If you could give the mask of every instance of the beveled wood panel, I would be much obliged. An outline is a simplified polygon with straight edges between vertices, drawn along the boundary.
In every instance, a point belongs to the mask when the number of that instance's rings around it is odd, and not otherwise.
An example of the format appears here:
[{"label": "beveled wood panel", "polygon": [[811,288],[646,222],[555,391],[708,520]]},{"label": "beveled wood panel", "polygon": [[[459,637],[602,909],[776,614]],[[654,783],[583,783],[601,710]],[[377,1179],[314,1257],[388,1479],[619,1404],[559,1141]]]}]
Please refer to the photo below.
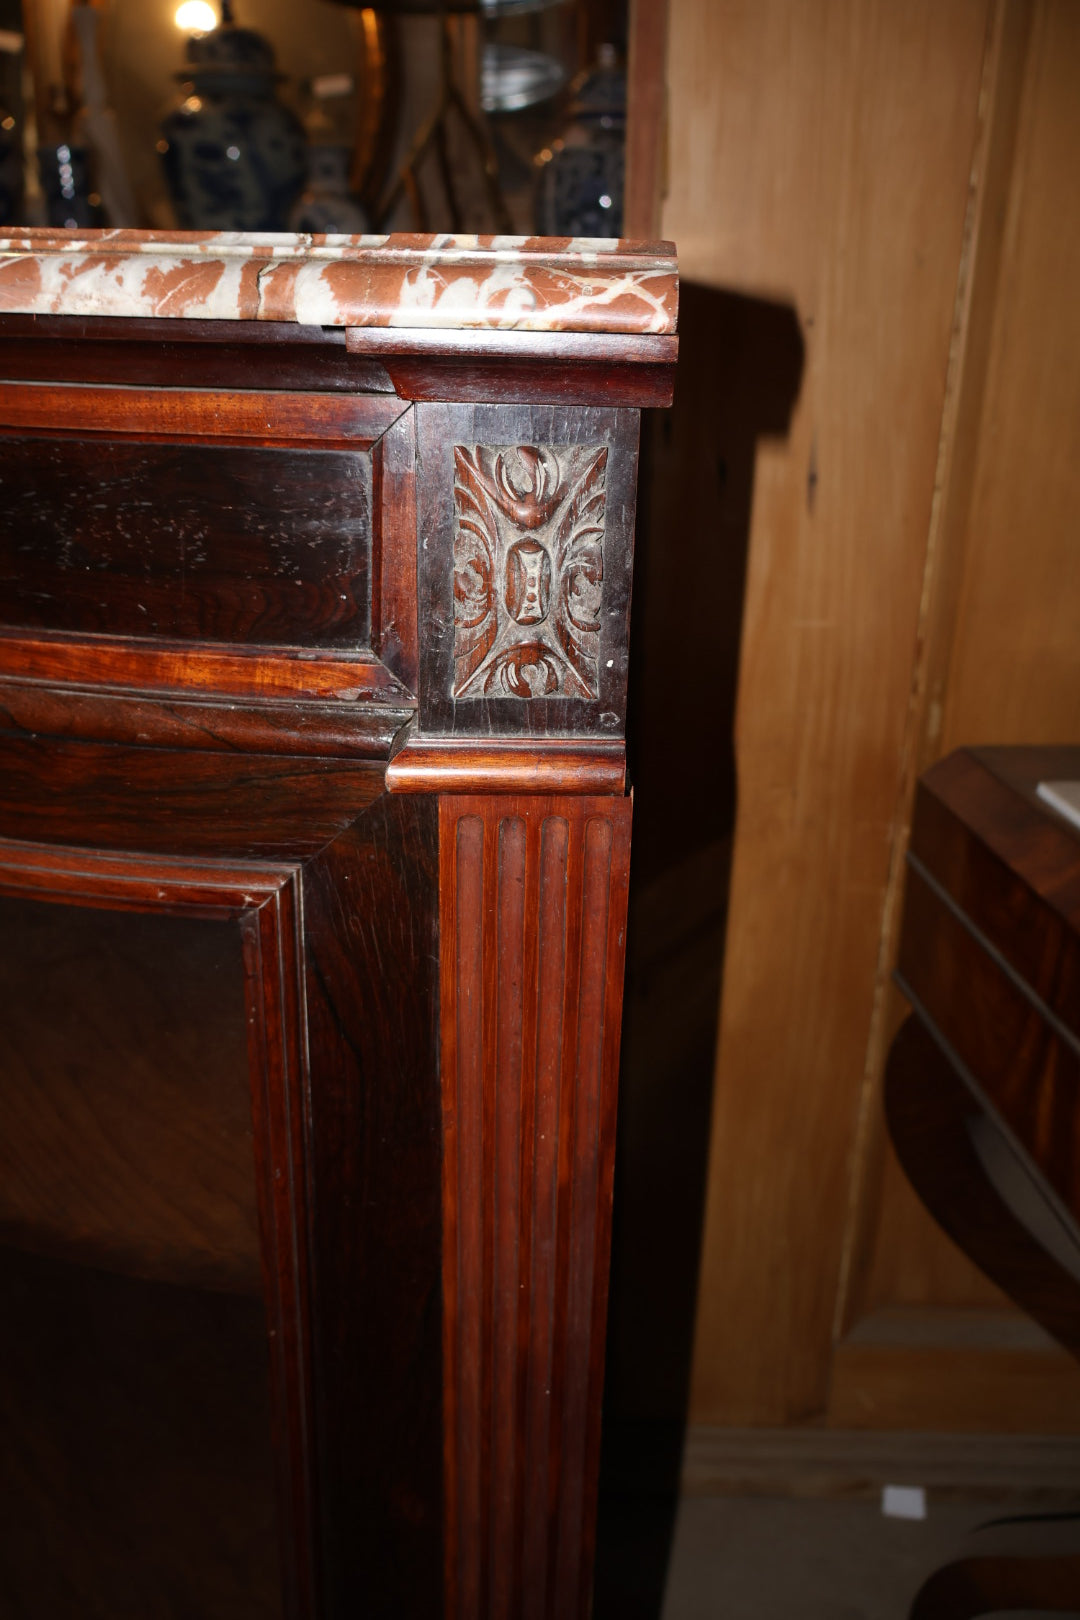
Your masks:
[{"label": "beveled wood panel", "polygon": [[260,1299],[147,1281],[0,1246],[0,1497],[5,1505],[0,1548],[0,1587],[6,1620],[86,1620],[91,1613],[115,1620],[176,1620],[176,1615],[229,1616],[231,1620],[291,1620],[296,1611],[284,1607],[278,1563],[280,1527],[275,1510],[265,1317]]},{"label": "beveled wood panel", "polygon": [[372,458],[373,491],[371,642],[380,659],[411,693],[416,690],[418,662],[417,589],[417,544],[415,415],[410,411],[396,419],[374,446]]},{"label": "beveled wood panel", "polygon": [[91,843],[101,849],[248,859],[303,858],[324,846],[382,791],[382,766],[369,762],[235,753],[227,750],[189,752],[105,743],[0,735],[0,838],[72,844]]},{"label": "beveled wood panel", "polygon": [[568,1620],[589,1613],[595,1514],[631,808],[626,798],[475,797],[440,800],[441,994],[444,1147],[444,1377],[448,1614],[459,1620]]},{"label": "beveled wood panel", "polygon": [[897,977],[901,990],[941,1034],[985,1096],[1030,1153],[1053,1188],[1075,1212],[1080,1213],[1080,1150],[1074,1125],[1080,1114],[1080,1044],[1050,1016],[1048,1007],[986,950],[985,945],[916,869],[909,873]]},{"label": "beveled wood panel", "polygon": [[0,894],[0,1244],[171,1284],[262,1294],[240,935],[235,924],[187,917],[135,917],[131,914]]},{"label": "beveled wood panel", "polygon": [[[52,849],[47,846],[0,841],[0,886],[5,894],[126,910],[238,919],[241,937],[248,1087],[263,1304],[269,1360],[273,1454],[283,1613],[291,1620],[310,1620],[314,1615],[313,1518],[308,1251],[308,1196],[303,1137],[308,1080],[301,965],[302,943],[297,867],[290,862],[228,863],[179,860],[150,855],[118,857],[87,848]],[[145,1273],[146,1267],[123,1265],[117,1269]]]},{"label": "beveled wood panel", "polygon": [[14,628],[356,650],[367,646],[370,638],[371,458],[366,452],[189,444],[148,444],[117,439],[3,436],[0,444],[0,623]]}]

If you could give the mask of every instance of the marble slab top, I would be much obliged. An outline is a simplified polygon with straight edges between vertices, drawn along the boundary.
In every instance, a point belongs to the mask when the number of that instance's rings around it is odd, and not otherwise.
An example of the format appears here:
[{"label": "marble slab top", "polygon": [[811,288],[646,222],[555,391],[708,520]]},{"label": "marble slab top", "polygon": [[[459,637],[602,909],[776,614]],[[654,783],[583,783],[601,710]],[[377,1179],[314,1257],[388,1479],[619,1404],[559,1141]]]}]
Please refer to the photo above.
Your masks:
[{"label": "marble slab top", "polygon": [[283,321],[322,326],[598,332],[616,334],[671,334],[677,322],[677,264],[673,244],[580,238],[525,238],[463,235],[311,236],[245,233],[190,233],[122,230],[88,231],[27,230],[0,237],[0,312],[53,315]]}]

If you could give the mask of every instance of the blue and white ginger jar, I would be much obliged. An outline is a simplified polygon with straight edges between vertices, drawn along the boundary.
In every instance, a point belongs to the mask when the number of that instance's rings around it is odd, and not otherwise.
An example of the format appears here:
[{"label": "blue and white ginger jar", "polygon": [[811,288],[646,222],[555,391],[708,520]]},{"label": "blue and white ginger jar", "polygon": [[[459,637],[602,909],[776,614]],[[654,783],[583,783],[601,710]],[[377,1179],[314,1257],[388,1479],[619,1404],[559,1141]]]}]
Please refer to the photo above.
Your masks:
[{"label": "blue and white ginger jar", "polygon": [[183,100],[164,118],[159,148],[180,227],[198,230],[285,230],[290,210],[303,188],[306,172],[305,133],[299,118],[277,99],[278,74],[273,49],[260,34],[228,23],[210,34],[192,37],[187,44],[188,67],[178,76],[184,88]]}]

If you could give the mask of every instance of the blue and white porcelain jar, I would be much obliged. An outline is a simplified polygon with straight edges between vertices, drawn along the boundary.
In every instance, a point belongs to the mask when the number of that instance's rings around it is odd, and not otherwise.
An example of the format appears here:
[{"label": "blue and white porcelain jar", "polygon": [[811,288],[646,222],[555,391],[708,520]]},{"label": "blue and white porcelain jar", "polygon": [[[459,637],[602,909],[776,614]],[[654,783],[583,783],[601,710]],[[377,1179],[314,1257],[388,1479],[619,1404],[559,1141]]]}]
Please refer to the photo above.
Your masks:
[{"label": "blue and white porcelain jar", "polygon": [[211,33],[191,38],[187,45],[188,67],[178,77],[184,86],[183,100],[164,118],[159,148],[180,227],[189,229],[285,230],[291,209],[303,187],[306,173],[305,135],[300,119],[277,99],[278,74],[273,49],[259,33],[233,25],[229,8],[224,9],[223,25]]},{"label": "blue and white porcelain jar", "polygon": [[613,237],[621,236],[625,168],[626,80],[612,45],[601,45],[598,65],[578,78],[570,111],[572,122],[562,137],[538,156],[539,181],[536,201],[539,233],[554,236]]}]

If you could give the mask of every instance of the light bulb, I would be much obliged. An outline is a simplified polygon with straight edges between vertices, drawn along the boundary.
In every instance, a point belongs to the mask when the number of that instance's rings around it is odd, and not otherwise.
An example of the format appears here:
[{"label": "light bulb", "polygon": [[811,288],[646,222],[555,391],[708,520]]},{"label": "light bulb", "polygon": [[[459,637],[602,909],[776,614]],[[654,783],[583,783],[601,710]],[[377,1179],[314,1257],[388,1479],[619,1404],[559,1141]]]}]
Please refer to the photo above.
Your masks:
[{"label": "light bulb", "polygon": [[205,0],[183,0],[176,10],[174,20],[177,27],[185,31],[195,33],[206,33],[216,28],[218,24],[218,17],[214,7]]}]

